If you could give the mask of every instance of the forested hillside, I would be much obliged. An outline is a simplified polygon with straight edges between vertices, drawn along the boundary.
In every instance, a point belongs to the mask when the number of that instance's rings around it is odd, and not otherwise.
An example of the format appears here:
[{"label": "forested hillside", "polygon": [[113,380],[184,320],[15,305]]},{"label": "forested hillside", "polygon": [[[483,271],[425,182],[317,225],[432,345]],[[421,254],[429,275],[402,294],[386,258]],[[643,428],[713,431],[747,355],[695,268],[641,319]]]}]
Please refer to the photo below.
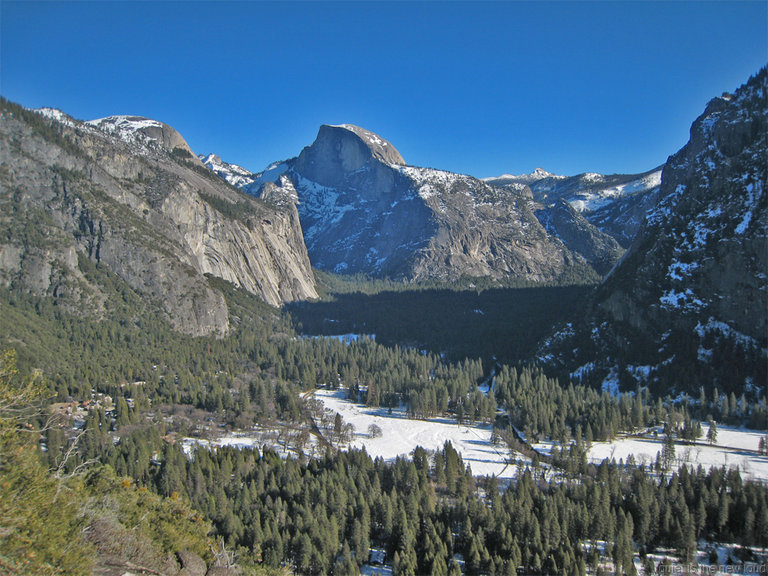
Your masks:
[{"label": "forested hillside", "polygon": [[[631,554],[672,547],[683,559],[692,556],[698,538],[760,546],[766,520],[766,491],[762,485],[741,481],[736,471],[672,470],[663,461],[646,468],[607,462],[598,466],[586,463],[584,450],[587,443],[663,422],[678,422],[668,433],[684,439],[690,421],[719,409],[710,398],[697,405],[655,401],[645,393],[617,397],[580,386],[564,385],[536,369],[466,360],[451,363],[434,354],[383,345],[365,338],[349,343],[327,338],[298,338],[278,313],[222,282],[220,288],[239,321],[229,339],[181,336],[149,311],[127,321],[119,315],[93,324],[28,295],[4,292],[5,329],[24,343],[23,373],[42,365],[58,400],[91,399],[78,435],[71,435],[68,416],[54,404],[62,423],[42,430],[42,475],[46,469],[78,479],[82,470],[102,489],[147,489],[167,498],[185,500],[211,524],[212,533],[245,571],[290,568],[301,574],[355,574],[368,559],[365,549],[381,550],[397,574],[514,574],[519,566],[535,573],[585,573],[603,567],[631,573]],[[461,420],[494,422],[500,442],[527,451],[514,429],[529,439],[551,438],[573,443],[570,449],[554,453],[544,468],[522,469],[520,479],[507,489],[491,479],[475,479],[450,444],[435,454],[416,449],[411,458],[385,463],[358,452],[337,452],[333,440],[318,460],[302,449],[314,434],[306,416],[311,406],[300,393],[320,385],[341,387],[370,405],[395,406],[404,403],[413,417],[447,416]],[[210,421],[238,429],[266,423],[307,432],[284,440],[298,449],[299,457],[282,458],[267,447],[262,451],[199,448],[188,458],[177,440]],[[730,417],[766,421],[764,402]],[[493,375],[495,393],[485,396],[477,386]],[[111,472],[97,472],[102,464],[116,471],[118,480],[109,480]],[[129,291],[114,294],[131,303]],[[73,499],[72,514],[77,514],[79,500]]]}]

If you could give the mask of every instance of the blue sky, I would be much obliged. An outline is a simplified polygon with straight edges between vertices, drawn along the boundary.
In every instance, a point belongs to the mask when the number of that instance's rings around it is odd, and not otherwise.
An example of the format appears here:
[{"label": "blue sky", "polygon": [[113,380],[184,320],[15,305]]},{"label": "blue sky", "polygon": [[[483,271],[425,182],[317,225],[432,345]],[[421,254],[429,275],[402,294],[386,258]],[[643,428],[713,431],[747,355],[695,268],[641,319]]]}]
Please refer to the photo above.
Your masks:
[{"label": "blue sky", "polygon": [[686,2],[281,2],[229,1],[49,2],[0,0],[0,94],[27,107],[55,106],[82,120],[117,114],[137,114],[163,121],[178,129],[197,153],[213,152],[257,172],[272,161],[294,156],[314,140],[320,124],[353,123],[374,131],[394,144],[408,163],[482,176],[529,172],[538,166],[560,174],[638,172],[658,166],[687,141],[689,126],[710,98],[735,89],[768,62],[768,1]]}]

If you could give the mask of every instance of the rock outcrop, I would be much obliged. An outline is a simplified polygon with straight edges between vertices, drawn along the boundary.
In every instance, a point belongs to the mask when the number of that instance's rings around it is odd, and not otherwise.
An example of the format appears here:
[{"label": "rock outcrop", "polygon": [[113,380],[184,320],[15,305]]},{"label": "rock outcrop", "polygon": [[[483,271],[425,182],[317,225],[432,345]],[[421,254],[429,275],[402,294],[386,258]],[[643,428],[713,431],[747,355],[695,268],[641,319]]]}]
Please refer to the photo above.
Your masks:
[{"label": "rock outcrop", "polygon": [[160,123],[136,117],[115,117],[88,124],[61,114],[31,112],[3,100],[0,118],[0,201],[4,205],[0,220],[4,233],[0,239],[0,283],[56,299],[57,303],[74,311],[98,315],[104,313],[102,289],[83,273],[83,258],[109,271],[159,306],[177,330],[194,335],[224,335],[229,329],[229,313],[222,293],[211,285],[206,275],[222,278],[277,307],[285,302],[318,296],[295,208],[278,206],[254,199],[213,177],[202,165],[175,130]]},{"label": "rock outcrop", "polygon": [[101,131],[115,136],[128,144],[135,145],[141,151],[148,149],[156,151],[163,150],[195,163],[198,161],[188,144],[178,131],[166,124],[155,120],[139,116],[117,115],[91,121],[85,123],[97,128]]}]

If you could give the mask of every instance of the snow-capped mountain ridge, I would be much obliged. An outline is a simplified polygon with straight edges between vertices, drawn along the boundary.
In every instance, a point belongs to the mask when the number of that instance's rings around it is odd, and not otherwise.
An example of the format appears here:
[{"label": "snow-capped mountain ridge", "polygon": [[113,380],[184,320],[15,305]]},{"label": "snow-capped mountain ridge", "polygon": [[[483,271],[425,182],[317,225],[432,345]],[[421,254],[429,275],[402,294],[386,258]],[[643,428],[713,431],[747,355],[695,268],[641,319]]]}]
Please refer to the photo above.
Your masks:
[{"label": "snow-capped mountain ridge", "polygon": [[[338,272],[359,273],[408,279],[456,279],[463,276],[489,276],[497,279],[520,277],[535,280],[553,280],[573,265],[586,266],[583,260],[566,248],[560,240],[547,234],[532,212],[532,198],[526,186],[499,188],[467,175],[407,165],[393,145],[380,136],[357,126],[344,124],[335,126],[322,125],[314,143],[304,148],[298,157],[274,164],[255,177],[254,183],[245,188],[252,193],[288,198],[295,194],[309,253],[315,266]],[[264,183],[256,193],[258,182]]]},{"label": "snow-capped mountain ridge", "polygon": [[484,179],[490,184],[509,188],[513,187],[528,186],[537,202],[548,208],[555,206],[561,199],[566,201],[592,224],[602,231],[613,237],[624,247],[628,247],[642,224],[646,212],[655,205],[661,178],[661,167],[639,174],[617,174],[607,175],[591,172],[573,176],[554,175],[538,168],[531,174],[517,176],[509,175]]},{"label": "snow-capped mountain ridge", "polygon": [[61,110],[56,108],[44,107],[45,108],[32,109],[32,111],[42,115],[47,118],[57,121],[67,126],[72,127],[75,125],[75,120]]},{"label": "snow-capped mountain ridge", "polygon": [[200,165],[199,160],[180,133],[170,126],[162,122],[141,116],[121,115],[116,115],[85,122],[84,125],[118,138],[141,154],[162,151],[172,154],[179,154],[186,160]]},{"label": "snow-capped mountain ridge", "polygon": [[505,174],[495,177],[486,177],[482,179],[483,181],[498,185],[499,184],[519,183],[528,184],[547,178],[560,179],[565,179],[567,176],[558,175],[547,171],[541,167],[537,167],[534,171],[528,174],[514,175],[516,174]]},{"label": "snow-capped mountain ridge", "polygon": [[162,129],[163,124],[158,121],[143,117],[126,115],[116,115],[85,122],[87,124],[103,131],[117,136],[125,142],[133,144],[145,144],[149,142],[158,142],[157,138],[148,136],[145,129],[152,128]]},{"label": "snow-capped mountain ridge", "polygon": [[[304,148],[298,157],[273,163],[260,173],[243,173],[227,167],[227,163],[215,157],[202,157],[206,164],[224,178],[252,194],[285,202],[295,197],[309,253],[315,266],[334,271],[409,278],[457,278],[462,276],[521,277],[533,280],[553,280],[572,266],[595,265],[602,270],[610,267],[622,248],[608,246],[598,230],[585,221],[568,225],[559,215],[557,231],[547,232],[533,211],[537,208],[528,185],[515,181],[501,187],[465,174],[408,165],[391,144],[375,133],[351,124],[321,126],[314,144]],[[566,179],[539,168],[528,179]],[[577,249],[587,249],[587,257],[580,254]]]},{"label": "snow-capped mountain ridge", "polygon": [[254,174],[248,170],[238,165],[225,162],[216,154],[211,153],[206,155],[199,155],[198,157],[203,164],[230,184],[239,188],[245,188],[253,183],[256,178]]}]

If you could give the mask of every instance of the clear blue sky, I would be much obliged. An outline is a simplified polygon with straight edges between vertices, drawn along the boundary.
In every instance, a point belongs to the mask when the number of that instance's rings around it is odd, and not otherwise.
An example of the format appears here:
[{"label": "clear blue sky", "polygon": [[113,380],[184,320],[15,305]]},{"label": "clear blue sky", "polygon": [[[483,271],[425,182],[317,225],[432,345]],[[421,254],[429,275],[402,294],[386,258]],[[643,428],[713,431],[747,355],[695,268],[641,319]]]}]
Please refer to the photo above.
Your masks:
[{"label": "clear blue sky", "polygon": [[528,172],[539,166],[564,175],[585,172],[640,172],[661,164],[687,141],[689,126],[710,98],[735,89],[768,62],[768,1],[738,2],[339,2],[63,2],[0,1],[0,94],[27,107],[55,106],[82,120],[117,114],[134,114],[156,118],[177,128],[197,153],[213,152],[257,172],[272,161],[294,156],[314,140],[320,124],[354,123],[373,131],[394,143],[409,164],[439,168],[480,176]]}]

